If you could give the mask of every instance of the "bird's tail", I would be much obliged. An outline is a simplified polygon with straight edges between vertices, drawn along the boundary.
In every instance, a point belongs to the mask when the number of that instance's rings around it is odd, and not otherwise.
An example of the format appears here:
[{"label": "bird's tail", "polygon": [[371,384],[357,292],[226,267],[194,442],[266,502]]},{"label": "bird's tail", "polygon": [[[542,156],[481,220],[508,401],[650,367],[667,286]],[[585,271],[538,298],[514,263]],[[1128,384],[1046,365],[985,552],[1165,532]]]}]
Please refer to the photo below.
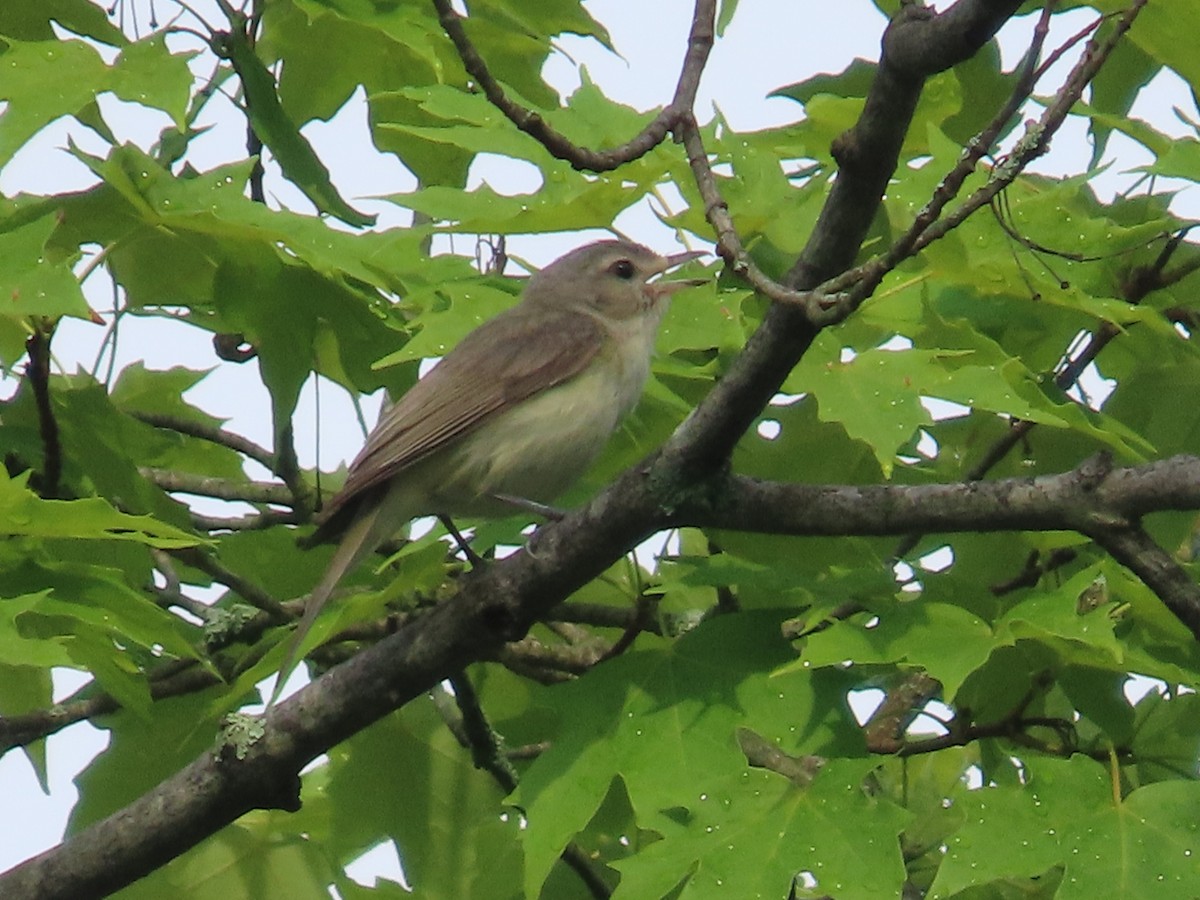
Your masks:
[{"label": "bird's tail", "polygon": [[267,709],[271,708],[278,699],[283,686],[296,666],[310,648],[302,646],[318,616],[342,578],[396,530],[404,522],[394,514],[389,515],[389,507],[394,507],[385,499],[358,513],[344,533],[335,553],[319,582],[309,595],[305,607],[305,611],[294,633],[290,638]]}]

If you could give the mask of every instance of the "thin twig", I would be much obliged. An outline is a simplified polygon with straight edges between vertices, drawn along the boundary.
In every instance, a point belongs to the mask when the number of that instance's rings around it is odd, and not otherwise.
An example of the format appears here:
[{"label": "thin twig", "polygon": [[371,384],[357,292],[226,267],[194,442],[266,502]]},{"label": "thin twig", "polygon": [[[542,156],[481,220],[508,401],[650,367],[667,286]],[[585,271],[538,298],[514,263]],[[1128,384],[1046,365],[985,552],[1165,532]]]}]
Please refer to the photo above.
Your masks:
[{"label": "thin twig", "polygon": [[[1138,305],[1151,292],[1178,282],[1200,268],[1200,257],[1169,272],[1164,271],[1173,254],[1182,244],[1183,239],[1192,226],[1187,226],[1172,236],[1151,265],[1134,270],[1125,281],[1121,289],[1124,299],[1132,306]],[[1116,326],[1106,322],[1088,336],[1086,345],[1075,355],[1066,360],[1058,367],[1053,380],[1056,387],[1065,393],[1076,383],[1101,352],[1120,332]],[[962,476],[965,482],[979,481],[1037,426],[1033,420],[1015,419],[1010,424],[1008,430],[990,445],[979,460]],[[893,559],[899,559],[911,552],[923,536],[915,533],[901,541],[894,553]]]},{"label": "thin twig", "polygon": [[29,360],[26,370],[26,377],[33,393],[37,410],[43,453],[42,467],[38,481],[39,493],[43,498],[58,498],[62,468],[62,450],[58,425],[50,394],[50,336],[54,331],[49,324],[35,321],[32,333],[25,342]]},{"label": "thin twig", "polygon": [[[73,724],[102,715],[109,715],[121,709],[121,704],[108,693],[95,692],[86,697],[70,698],[50,708],[14,716],[0,716],[0,756],[13,748],[26,745],[49,736]],[[215,673],[196,664],[194,660],[178,660],[163,668],[168,673],[161,677],[148,676],[151,699],[156,700],[197,692],[221,682]],[[94,690],[94,684],[88,684],[85,689]]]},{"label": "thin twig", "polygon": [[578,146],[550,126],[540,114],[513,101],[490,72],[486,63],[465,32],[462,18],[453,9],[449,0],[432,0],[440,23],[453,44],[465,68],[491,103],[522,131],[530,135],[555,157],[564,160],[577,169],[598,172],[609,171],[643,156],[663,141],[682,115],[689,113],[695,103],[695,95],[714,40],[716,0],[697,0],[686,53],[673,99],[638,135],[619,147],[599,151]]},{"label": "thin twig", "polygon": [[941,692],[942,684],[924,672],[911,672],[903,675],[898,683],[889,687],[884,700],[872,715],[863,728],[867,748],[872,752],[883,753],[896,753],[904,744],[903,737],[908,727],[926,703]]},{"label": "thin twig", "polygon": [[606,661],[622,654],[632,646],[638,635],[647,629],[646,627],[654,618],[653,614],[659,599],[644,592],[636,599],[634,618],[618,639],[602,656],[600,662]]},{"label": "thin twig", "polygon": [[186,564],[198,569],[211,577],[215,581],[226,586],[251,605],[273,617],[277,622],[288,622],[293,618],[276,599],[244,577],[227,568],[209,553],[193,548],[173,551],[173,555]]},{"label": "thin twig", "polygon": [[[455,718],[442,702],[436,704],[451,731],[463,746],[470,751],[475,767],[490,774],[505,793],[511,793],[519,785],[519,776],[499,734],[492,728],[481,706],[475,689],[465,672],[460,671],[449,678],[459,716]],[[596,871],[594,863],[573,841],[562,851],[561,858],[581,879],[591,894],[599,900],[611,896],[611,890]]]},{"label": "thin twig", "polygon": [[272,470],[283,481],[292,497],[292,505],[298,509],[311,512],[313,504],[313,492],[304,480],[295,447],[293,426],[289,423],[282,431],[277,440],[277,450]]},{"label": "thin twig", "polygon": [[910,256],[917,241],[941,215],[947,206],[958,194],[983,157],[987,155],[1009,122],[1031,95],[1039,76],[1038,64],[1049,30],[1051,16],[1056,3],[1051,0],[1044,6],[1012,91],[1007,100],[986,126],[969,141],[958,162],[938,185],[930,199],[918,213],[909,228],[886,253],[862,266],[846,273],[821,287],[830,290],[840,290],[855,284],[859,285],[859,290],[873,292],[885,275]]},{"label": "thin twig", "polygon": [[588,671],[603,659],[607,648],[600,640],[579,645],[551,647],[528,635],[521,640],[504,645],[499,652],[497,659],[506,665],[516,664],[554,670],[577,675]]},{"label": "thin twig", "polygon": [[250,531],[261,530],[279,525],[292,525],[301,524],[305,519],[293,513],[286,513],[269,510],[256,514],[249,514],[241,517],[227,518],[212,516],[191,512],[189,517],[195,529],[211,533],[227,531]]},{"label": "thin twig", "polygon": [[990,586],[989,590],[995,596],[1001,596],[1022,588],[1035,586],[1047,574],[1075,560],[1078,554],[1073,548],[1057,548],[1050,552],[1043,563],[1039,550],[1031,551],[1021,572],[1009,580]]},{"label": "thin twig", "polygon": [[1158,596],[1171,612],[1200,640],[1200,585],[1136,523],[1106,522],[1098,519],[1096,526],[1084,531],[1112,557],[1129,569]]},{"label": "thin twig", "polygon": [[[636,608],[572,601],[558,606],[549,613],[545,621],[556,621],[624,630],[631,627],[640,616]],[[641,630],[661,635],[661,626],[652,618],[642,623]]]},{"label": "thin twig", "polygon": [[810,318],[816,311],[812,309],[818,298],[817,292],[792,290],[772,279],[759,269],[743,245],[732,220],[728,205],[720,191],[696,119],[689,114],[682,116],[675,130],[685,149],[690,167],[704,205],[705,216],[715,232],[717,252],[734,274],[742,278],[755,290],[775,302],[797,305],[810,312]]},{"label": "thin twig", "polygon": [[461,715],[462,732],[476,768],[488,772],[507,794],[517,787],[520,778],[505,753],[503,740],[491,726],[480,704],[479,697],[466,673],[461,671],[450,677],[449,681],[453,691],[454,701]]},{"label": "thin twig", "polygon": [[204,440],[223,446],[242,454],[264,466],[275,474],[275,459],[271,451],[242,436],[209,424],[167,414],[142,411],[131,411],[130,415],[147,424]]},{"label": "thin twig", "polygon": [[911,253],[915,254],[950,232],[981,207],[990,203],[993,197],[1012,183],[1030,163],[1048,151],[1051,139],[1064,123],[1072,108],[1128,30],[1148,0],[1135,0],[1118,22],[1109,38],[1102,44],[1091,43],[1070,74],[1055,99],[1045,110],[1037,122],[1027,124],[1026,134],[1006,157],[994,168],[987,184],[976,191],[947,217],[928,228],[912,244]]},{"label": "thin twig", "polygon": [[[840,321],[857,309],[874,291],[885,276],[903,261],[915,255],[955,229],[981,208],[988,205],[1034,161],[1049,149],[1050,140],[1064,123],[1071,110],[1133,22],[1147,0],[1136,0],[1118,22],[1113,32],[1103,44],[1091,43],[1065,81],[1054,102],[1047,106],[1039,120],[1027,123],[1026,132],[1009,154],[994,167],[987,183],[975,191],[945,217],[938,218],[946,203],[939,202],[937,193],[906,235],[888,252],[817,287],[816,291],[822,293],[842,292],[836,300],[823,303],[828,321]],[[974,169],[974,162],[967,168],[966,163],[980,148],[971,146],[951,175],[951,183],[962,180]],[[1021,81],[1006,107],[1018,98],[1027,79]],[[998,121],[994,119],[987,131],[995,129]]]},{"label": "thin twig", "polygon": [[184,493],[232,501],[239,501],[287,506],[293,506],[296,502],[294,495],[285,485],[258,481],[233,481],[228,479],[150,467],[141,467],[138,473],[165,491]]},{"label": "thin twig", "polygon": [[169,609],[173,607],[182,609],[203,622],[209,621],[213,613],[212,608],[198,600],[187,596],[183,593],[181,582],[171,556],[165,551],[151,547],[150,553],[156,569],[163,575],[165,586],[161,588],[152,585],[150,589],[154,593],[156,602],[160,607]]}]

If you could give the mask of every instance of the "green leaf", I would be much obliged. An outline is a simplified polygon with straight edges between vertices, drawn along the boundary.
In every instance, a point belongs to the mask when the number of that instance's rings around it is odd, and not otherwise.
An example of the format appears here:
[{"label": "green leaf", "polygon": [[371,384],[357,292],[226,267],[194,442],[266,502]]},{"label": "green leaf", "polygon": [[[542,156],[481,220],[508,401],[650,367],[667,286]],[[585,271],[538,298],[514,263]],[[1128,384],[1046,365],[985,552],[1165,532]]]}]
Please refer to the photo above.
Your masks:
[{"label": "green leaf", "polygon": [[1001,879],[1040,876],[1056,865],[1068,864],[1067,883],[1075,871],[1094,865],[1091,856],[1073,856],[1071,836],[1080,817],[1105,802],[1109,787],[1102,766],[1077,755],[1069,760],[1044,759],[1026,760],[1027,783],[1019,786],[989,787],[961,792],[955,800],[964,814],[963,826],[947,841],[947,851],[928,896],[932,898],[946,898],[968,887],[988,884]]},{"label": "green leaf", "polygon": [[[405,97],[421,97],[421,109],[450,123],[439,128],[399,124],[393,127],[404,136],[448,143],[453,150],[499,152],[538,163],[544,182],[536,192],[506,195],[486,183],[471,192],[444,185],[433,185],[410,193],[390,195],[385,199],[432,217],[443,230],[454,232],[540,233],[554,231],[573,231],[589,227],[608,228],[617,215],[639,202],[664,177],[670,156],[660,147],[615,173],[602,173],[582,179],[566,163],[550,158],[542,149],[478,99],[441,88],[424,92],[406,92]],[[650,116],[607,98],[588,80],[569,98],[566,107],[546,113],[547,123],[578,144],[600,149],[623,142],[645,125]]]},{"label": "green leaf", "polygon": [[[84,298],[78,281],[71,269],[71,260],[62,258],[47,245],[57,225],[51,217],[44,217],[8,230],[0,223],[0,318],[10,319],[27,333],[28,325],[23,320],[33,317],[57,318],[61,316],[70,316],[91,321],[94,317]],[[0,69],[4,65],[0,56]]]},{"label": "green leaf", "polygon": [[717,19],[716,30],[716,36],[722,37],[732,20],[736,11],[738,4],[738,0],[723,0],[720,7]]},{"label": "green leaf", "polygon": [[1151,690],[1135,707],[1136,718],[1131,746],[1136,764],[1136,784],[1145,785],[1154,782],[1174,782],[1181,777],[1190,777],[1200,748],[1200,695],[1188,693],[1165,695]]},{"label": "green leaf", "polygon": [[0,96],[8,100],[0,119],[0,166],[6,164],[21,146],[46,125],[63,115],[73,115],[94,100],[98,84],[105,84],[109,71],[97,51],[82,41],[45,40],[33,42],[10,41],[0,58]]},{"label": "green leaf", "polygon": [[1059,897],[1070,900],[1101,896],[1136,896],[1150,886],[1158,897],[1183,899],[1195,894],[1195,855],[1198,829],[1195,812],[1200,802],[1200,785],[1192,780],[1148,785],[1129,794],[1119,806],[1101,806],[1092,813],[1073,821],[1068,838],[1070,851]]},{"label": "green leaf", "polygon": [[121,31],[111,23],[103,8],[88,0],[41,0],[41,2],[10,2],[0,5],[0,33],[24,41],[51,40],[55,38],[54,23],[78,34],[115,46],[124,46],[128,41]]},{"label": "green leaf", "polygon": [[28,473],[16,479],[11,479],[0,469],[0,532],[10,536],[28,536],[42,538],[68,538],[130,541],[165,549],[197,546],[202,541],[195,536],[148,516],[136,516],[119,512],[102,498],[88,498],[69,501],[43,500],[27,489]]},{"label": "green leaf", "polygon": [[999,634],[1011,634],[1013,638],[1037,636],[1068,641],[1077,646],[1082,658],[1094,659],[1101,667],[1118,666],[1123,661],[1123,646],[1113,633],[1117,623],[1101,609],[1081,614],[1079,601],[1082,594],[1091,587],[1101,573],[1097,567],[1079,572],[1057,589],[1034,593],[1012,607],[996,626]]},{"label": "green leaf", "polygon": [[[164,371],[147,370],[142,362],[134,362],[121,371],[112,387],[110,396],[114,407],[127,414],[135,416],[148,413],[170,416],[184,421],[215,428],[223,424],[220,420],[184,400],[183,394],[200,384],[209,373],[177,367]],[[216,443],[165,429],[158,429],[156,434],[160,439],[156,452],[144,454],[139,462],[145,465],[236,480],[246,480],[242,456],[235,451]]]},{"label": "green leaf", "polygon": [[[0,717],[15,717],[44,710],[51,706],[53,689],[49,668],[40,666],[16,665],[0,662]],[[45,738],[24,743],[21,749],[32,767],[43,793],[50,795],[46,754]],[[11,642],[7,627],[0,623],[0,659],[5,655],[5,646]],[[6,607],[10,601],[6,601],[0,607]]]},{"label": "green leaf", "polygon": [[[264,59],[278,58],[284,61],[279,84],[280,102],[294,122],[331,118],[361,83],[369,97],[379,92],[452,80],[462,67],[451,45],[441,36],[431,5],[362,3],[357,0],[299,0],[293,3],[273,4],[264,8],[263,26],[258,48]],[[372,118],[377,114],[372,104]]]},{"label": "green leaf", "polygon": [[740,897],[784,897],[801,871],[813,880],[818,894],[864,900],[897,894],[904,879],[904,867],[897,838],[909,817],[891,803],[867,796],[861,783],[873,765],[865,760],[827,762],[810,787],[801,790],[775,773],[749,772],[718,786],[711,795],[701,794],[683,823],[660,826],[664,837],[628,859],[613,863],[622,873],[622,881],[614,897],[656,897],[671,894],[671,889],[683,885],[677,896],[691,898],[721,898],[735,885]]},{"label": "green leaf", "polygon": [[[836,686],[840,676],[768,676],[789,654],[778,632],[779,612],[766,611],[719,617],[688,633],[671,647],[626,654],[571,684],[558,687],[549,698],[561,719],[557,738],[526,774],[513,799],[526,811],[529,826],[521,833],[526,855],[526,894],[535,895],[565,844],[593,817],[617,776],[623,780],[640,827],[663,831],[677,816],[669,810],[682,809],[686,818],[708,816],[705,811],[751,800],[757,779],[745,780],[745,764],[734,739],[737,726],[752,727],[770,740],[782,741],[785,752],[817,752],[833,747],[854,747],[861,740],[848,725]],[[679,853],[692,854],[696,845],[687,841]],[[674,875],[676,881],[687,873],[682,868]],[[785,722],[801,723],[792,732]],[[658,896],[648,889],[640,896]]]},{"label": "green leaf", "polygon": [[876,63],[857,58],[838,74],[820,73],[800,82],[775,89],[769,96],[785,97],[807,105],[816,95],[827,94],[839,97],[852,97],[865,98],[868,90],[876,75]]},{"label": "green leaf", "polygon": [[202,752],[211,751],[219,723],[205,713],[212,696],[221,689],[210,689],[199,693],[161,700],[155,703],[152,716],[140,716],[124,710],[98,720],[96,725],[110,730],[109,745],[74,779],[81,798],[71,813],[67,828],[69,836],[120,809],[169,776],[180,770]]},{"label": "green leaf", "polygon": [[402,348],[375,362],[375,367],[382,368],[405,362],[418,362],[425,359],[443,357],[469,333],[486,321],[514,305],[518,299],[511,291],[501,289],[476,278],[466,282],[450,282],[413,293],[407,300],[422,311],[413,316],[409,323],[414,335]]},{"label": "green leaf", "polygon": [[[1126,119],[1139,93],[1160,72],[1161,64],[1139,48],[1136,42],[1123,40],[1116,45],[1109,57],[1093,79],[1091,87],[1091,103],[1099,110],[1110,115],[1112,120]],[[1093,151],[1090,165],[1093,169],[1098,165],[1104,154],[1113,126],[1108,122],[1093,118],[1090,127],[1093,138]],[[1139,21],[1138,30],[1143,27],[1145,21]]]},{"label": "green leaf", "polygon": [[909,601],[872,609],[877,615],[865,626],[854,620],[839,623],[808,636],[801,649],[802,658],[784,667],[781,672],[796,671],[811,667],[838,666],[849,660],[858,665],[881,663],[900,663],[921,668],[941,683],[947,698],[953,698],[963,681],[987,660],[995,647],[1002,641],[985,622],[960,607],[920,601]]},{"label": "green leaf", "polygon": [[[439,185],[460,188],[465,186],[470,165],[476,154],[466,143],[477,133],[475,128],[450,125],[436,112],[429,110],[423,101],[438,91],[448,91],[458,98],[472,96],[438,85],[425,88],[413,88],[378,93],[370,97],[372,134],[379,150],[396,154],[422,185]],[[514,132],[493,128],[489,132],[495,140],[503,142]]]},{"label": "green leaf", "polygon": [[1186,42],[1179,39],[1179,35],[1192,33],[1192,29],[1200,27],[1200,8],[1193,3],[1183,3],[1170,10],[1151,4],[1139,13],[1135,28],[1130,30],[1129,39],[1153,59],[1174,69],[1191,87],[1194,93],[1200,89],[1200,62],[1187,50]]},{"label": "green leaf", "polygon": [[933,421],[921,401],[923,375],[941,359],[958,353],[868,350],[845,362],[827,359],[822,363],[816,359],[826,354],[810,353],[788,379],[784,389],[791,393],[812,393],[817,397],[822,421],[842,423],[850,437],[863,441],[872,448],[886,478],[891,475],[898,447],[908,442],[917,429]]},{"label": "green leaf", "polygon": [[[314,365],[313,351],[318,327],[317,304],[323,285],[320,278],[306,268],[281,264],[274,259],[260,256],[241,264],[232,261],[218,268],[214,281],[214,300],[226,323],[257,348],[264,381],[271,392],[274,436],[281,435],[288,426],[302,387]],[[253,305],[237,302],[241,291],[247,291],[257,299]]]},{"label": "green leaf", "polygon": [[359,212],[347,204],[332,183],[329,172],[285,111],[279,99],[273,77],[248,43],[245,33],[236,26],[224,35],[222,52],[238,72],[246,98],[246,110],[257,136],[269,148],[288,179],[305,193],[319,211],[331,214],[354,226],[363,227],[374,224],[376,217]]},{"label": "green leaf", "polygon": [[127,585],[123,572],[108,566],[77,561],[73,542],[61,541],[50,544],[42,554],[27,551],[18,565],[9,565],[0,577],[0,595],[16,599],[3,601],[10,621],[4,629],[3,659],[11,664],[52,666],[59,665],[90,669],[104,689],[114,695],[122,705],[147,715],[150,701],[145,671],[163,658],[196,659],[191,627]]},{"label": "green leaf", "polygon": [[[421,896],[444,898],[484,896],[518,897],[520,857],[516,816],[503,814],[502,793],[489,775],[474,768],[469,755],[444,727],[431,702],[425,698],[365,730],[331,752],[328,774],[321,792],[329,804],[328,816],[317,835],[341,865],[383,840],[394,840],[404,861],[405,878]],[[379,796],[400,798],[396,804],[379,805]]]},{"label": "green leaf", "polygon": [[1040,380],[1015,358],[998,365],[986,361],[994,352],[995,345],[984,346],[985,365],[971,365],[973,354],[965,349],[923,350],[897,350],[867,349],[844,361],[837,337],[822,335],[785,383],[785,390],[796,393],[811,392],[818,400],[821,420],[842,423],[849,435],[870,445],[886,477],[891,475],[898,448],[908,443],[918,429],[932,426],[933,420],[923,401],[931,399],[951,400],[967,407],[1077,431],[1139,460],[1153,450],[1139,435],[1107,417],[1087,411],[1073,402],[1054,402],[1039,385]]},{"label": "green leaf", "polygon": [[[50,638],[34,631],[26,637],[24,623],[36,616],[36,612],[50,592],[45,590],[38,593],[6,596],[0,607],[0,664],[21,670],[28,669],[40,670],[46,673],[54,666],[74,667],[74,661],[67,651],[67,639],[56,636]],[[23,619],[31,613],[30,619]]]},{"label": "green leaf", "polygon": [[521,0],[486,0],[472,9],[472,16],[480,12],[507,18],[524,30],[542,35],[552,36],[568,33],[596,38],[607,49],[612,50],[611,39],[606,28],[592,16],[586,7],[574,0],[550,0],[534,5],[527,4]]},{"label": "green leaf", "polygon": [[[42,128],[61,116],[71,115],[88,124],[94,121],[97,114],[94,102],[97,95],[110,90],[122,99],[165,110],[182,128],[193,81],[187,63],[189,56],[170,54],[160,36],[126,45],[111,68],[93,47],[79,40],[57,41],[46,35],[44,40],[28,41],[10,40],[0,59],[0,94],[8,103],[0,118],[0,167],[9,161],[19,148]],[[88,27],[100,40],[112,39],[110,32]],[[23,6],[19,1],[5,6]],[[66,7],[61,0],[54,5]]]},{"label": "green leaf", "polygon": [[[152,462],[173,443],[148,425],[116,413],[104,389],[86,375],[68,377],[51,376],[50,390],[53,412],[58,429],[59,452],[63,465],[61,493],[81,495],[98,494],[129,513],[146,513],[177,527],[190,527],[190,519],[185,507],[165,494],[139,471],[138,462]],[[23,392],[10,407],[0,433],[13,432],[15,446],[22,447],[25,465],[40,463],[43,448],[39,439],[42,418],[31,392]]]},{"label": "green leaf", "polygon": [[121,891],[122,900],[152,900],[171,894],[198,900],[256,900],[267,892],[301,900],[324,900],[330,896],[325,884],[332,880],[328,860],[313,842],[283,826],[278,815],[255,810],[194,847],[170,863]]},{"label": "green leaf", "polygon": [[114,64],[109,88],[121,99],[156,108],[168,113],[177,127],[184,130],[188,124],[186,117],[190,100],[193,78],[187,62],[197,54],[170,54],[162,35],[155,35],[126,46]]}]

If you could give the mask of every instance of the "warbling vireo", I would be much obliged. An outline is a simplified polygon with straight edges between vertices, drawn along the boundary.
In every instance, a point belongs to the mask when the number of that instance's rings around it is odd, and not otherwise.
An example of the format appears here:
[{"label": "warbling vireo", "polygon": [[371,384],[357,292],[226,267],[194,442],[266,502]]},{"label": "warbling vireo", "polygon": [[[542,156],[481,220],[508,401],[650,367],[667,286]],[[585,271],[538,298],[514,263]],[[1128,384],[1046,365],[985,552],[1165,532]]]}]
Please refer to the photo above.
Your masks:
[{"label": "warbling vireo", "polygon": [[638,401],[648,375],[657,332],[671,294],[703,280],[650,281],[654,276],[705,254],[690,251],[666,257],[633,242],[607,239],[572,251],[529,278],[520,302],[472,331],[383,415],[350,468],[344,487],[330,500],[320,515],[315,541],[342,538],[336,553],[310,597],[281,669],[280,684],[289,675],[304,637],[341,578],[411,519],[424,515],[502,516],[513,512],[512,497],[542,503],[555,499],[589,467],[623,417]]}]

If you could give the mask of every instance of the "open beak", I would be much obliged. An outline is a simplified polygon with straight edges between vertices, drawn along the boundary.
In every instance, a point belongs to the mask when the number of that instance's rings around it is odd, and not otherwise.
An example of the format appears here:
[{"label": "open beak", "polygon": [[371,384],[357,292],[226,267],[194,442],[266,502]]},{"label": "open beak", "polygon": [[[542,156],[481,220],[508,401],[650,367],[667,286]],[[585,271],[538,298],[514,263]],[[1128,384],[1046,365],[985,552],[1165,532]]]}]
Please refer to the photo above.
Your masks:
[{"label": "open beak", "polygon": [[[652,286],[656,295],[667,297],[684,288],[698,286],[708,283],[709,278],[697,279],[687,279],[657,280]],[[688,251],[665,257],[660,272],[665,272],[691,261],[708,255],[707,251]]]}]

